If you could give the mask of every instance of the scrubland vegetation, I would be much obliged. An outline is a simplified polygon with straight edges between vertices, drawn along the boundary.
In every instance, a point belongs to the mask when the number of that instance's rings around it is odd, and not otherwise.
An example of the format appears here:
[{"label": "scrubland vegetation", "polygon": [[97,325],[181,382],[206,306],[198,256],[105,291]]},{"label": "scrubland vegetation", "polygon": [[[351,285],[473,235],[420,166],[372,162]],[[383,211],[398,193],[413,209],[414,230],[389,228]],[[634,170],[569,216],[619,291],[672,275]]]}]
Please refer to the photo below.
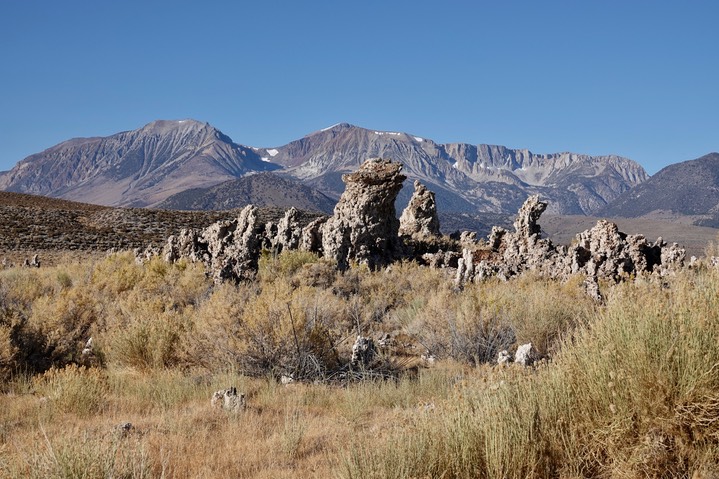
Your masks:
[{"label": "scrubland vegetation", "polygon": [[[446,272],[402,263],[374,273],[357,266],[340,275],[332,265],[304,252],[262,257],[257,282],[238,285],[213,285],[200,265],[182,262],[170,265],[156,259],[139,266],[129,254],[35,269],[11,268],[0,273],[0,477],[67,478],[327,477],[363,478],[504,477],[719,477],[719,271],[700,267],[670,278],[601,285],[607,302],[598,306],[582,292],[580,277],[563,284],[529,276],[508,282],[491,281],[457,290]],[[393,341],[367,369],[347,366],[357,333],[377,339],[389,332]],[[498,351],[531,341],[545,357],[536,367],[494,366]],[[212,392],[231,386],[245,393],[248,408],[238,415],[209,407]],[[93,338],[92,354],[81,353],[89,337]],[[278,381],[284,374],[298,380],[285,386]],[[432,364],[419,358],[429,353],[438,359]]]}]

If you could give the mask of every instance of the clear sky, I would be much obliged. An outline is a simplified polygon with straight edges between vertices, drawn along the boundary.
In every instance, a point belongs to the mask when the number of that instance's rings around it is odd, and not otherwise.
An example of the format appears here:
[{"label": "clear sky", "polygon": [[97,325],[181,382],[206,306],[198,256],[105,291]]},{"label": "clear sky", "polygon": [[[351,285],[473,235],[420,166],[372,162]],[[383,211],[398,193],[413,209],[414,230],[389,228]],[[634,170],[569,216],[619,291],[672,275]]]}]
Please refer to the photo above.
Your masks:
[{"label": "clear sky", "polygon": [[576,0],[572,1],[336,1],[158,1],[9,0],[0,2],[0,170],[8,169],[23,158],[72,137],[103,136],[137,128],[153,120],[192,118],[211,123],[239,143],[264,147],[278,146],[335,123],[346,122],[377,130],[403,131],[441,142],[491,143],[543,153],[570,151],[593,154],[617,154],[634,159],[652,173],[667,165],[719,150],[719,1]]}]

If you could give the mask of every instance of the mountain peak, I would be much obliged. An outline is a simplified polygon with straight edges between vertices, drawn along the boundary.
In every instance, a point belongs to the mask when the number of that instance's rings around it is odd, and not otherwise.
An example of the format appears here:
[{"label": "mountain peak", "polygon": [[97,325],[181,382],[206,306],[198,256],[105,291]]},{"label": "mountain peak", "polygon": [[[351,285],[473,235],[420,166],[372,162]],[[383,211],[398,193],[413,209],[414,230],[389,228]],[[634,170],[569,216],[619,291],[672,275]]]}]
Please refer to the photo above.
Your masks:
[{"label": "mountain peak", "polygon": [[309,135],[330,131],[340,131],[350,129],[361,129],[361,128],[351,124],[344,122],[340,123],[337,123],[328,127],[318,130]]},{"label": "mountain peak", "polygon": [[211,126],[206,122],[202,122],[192,119],[183,119],[181,120],[156,120],[147,124],[141,128],[141,131],[157,133],[166,133],[174,130],[195,131]]},{"label": "mountain peak", "polygon": [[148,206],[163,200],[172,194],[191,187],[206,187],[253,172],[277,169],[276,165],[264,161],[250,148],[233,143],[231,139],[208,123],[190,119],[178,120],[156,120],[136,130],[122,132],[109,136],[62,143],[43,152],[26,158],[10,171],[0,175],[0,188],[12,191],[74,199],[82,198],[91,203],[120,206]]}]

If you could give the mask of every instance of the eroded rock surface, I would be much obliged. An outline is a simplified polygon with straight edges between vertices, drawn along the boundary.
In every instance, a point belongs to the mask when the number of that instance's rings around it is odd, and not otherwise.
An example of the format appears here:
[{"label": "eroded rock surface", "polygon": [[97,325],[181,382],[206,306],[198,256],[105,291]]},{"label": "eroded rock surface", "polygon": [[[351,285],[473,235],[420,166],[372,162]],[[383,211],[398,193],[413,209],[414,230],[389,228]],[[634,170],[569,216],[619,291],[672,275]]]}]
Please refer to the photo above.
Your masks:
[{"label": "eroded rock surface", "polygon": [[367,265],[371,268],[381,267],[400,257],[402,248],[398,234],[400,221],[396,218],[395,201],[406,177],[401,172],[401,164],[378,158],[374,158],[366,161],[357,172],[343,175],[346,188],[335,208],[333,216],[322,227],[322,249],[325,257],[337,261],[339,269],[346,270],[352,260]]},{"label": "eroded rock surface", "polygon": [[257,220],[257,208],[250,205],[242,210],[236,219],[216,222],[202,231],[194,230],[182,230],[179,235],[169,237],[162,251],[164,259],[169,262],[174,262],[182,258],[203,262],[208,268],[213,278],[218,282],[229,280],[239,281],[253,278],[256,272],[263,238],[263,228]]},{"label": "eroded rock surface", "polygon": [[262,228],[257,219],[257,210],[255,206],[249,205],[243,209],[235,220],[219,222],[209,226],[203,233],[203,239],[207,243],[210,260],[210,268],[216,280],[246,280],[254,278],[257,268],[262,240]]},{"label": "eroded rock surface", "polygon": [[[320,254],[337,262],[338,268],[345,270],[352,261],[374,269],[388,264],[402,256],[403,250],[395,208],[395,200],[406,177],[401,174],[402,165],[378,158],[366,161],[357,172],[342,176],[347,188],[330,218],[318,218],[304,227],[300,223],[299,212],[291,207],[278,223],[259,224],[256,208],[251,205],[244,208],[236,219],[214,223],[204,230],[182,230],[178,235],[169,237],[162,253],[166,261],[174,262],[182,258],[205,263],[216,281],[232,280],[236,282],[253,278],[257,270],[258,259],[263,248],[278,253],[282,251],[300,249]],[[430,209],[425,230],[438,233],[438,222],[433,222],[431,216],[436,217],[436,207],[425,206]],[[423,195],[433,198],[433,194],[424,189]],[[137,253],[144,257],[150,256],[147,252]]]},{"label": "eroded rock surface", "polygon": [[538,353],[531,343],[529,343],[519,346],[515,354],[514,363],[519,364],[523,366],[531,366],[539,357]]},{"label": "eroded rock surface", "polygon": [[302,240],[302,227],[299,218],[299,212],[296,208],[292,207],[285,213],[285,215],[279,222],[277,226],[277,232],[274,239],[271,243],[277,253],[279,253],[283,250],[295,250],[299,248]]},{"label": "eroded rock surface", "polygon": [[[277,253],[287,250],[306,250],[335,261],[339,269],[344,270],[352,263],[366,264],[373,269],[387,265],[398,259],[411,259],[434,268],[457,268],[456,279],[457,286],[491,277],[505,280],[526,272],[563,280],[577,274],[587,276],[586,291],[600,303],[603,299],[598,288],[600,280],[618,281],[632,276],[654,273],[664,276],[684,267],[686,252],[676,244],[668,245],[660,238],[651,244],[643,235],[627,235],[619,231],[615,224],[602,219],[592,228],[577,235],[571,246],[555,246],[549,239],[543,238],[539,220],[547,205],[537,195],[529,197],[519,210],[512,232],[499,227],[493,228],[485,246],[472,235],[462,235],[461,241],[438,243],[439,225],[434,194],[417,181],[414,194],[400,221],[396,218],[395,201],[405,179],[401,164],[378,158],[368,159],[356,172],[342,176],[347,187],[330,218],[318,218],[303,227],[297,210],[291,207],[278,222],[259,223],[255,206],[246,206],[234,220],[216,222],[204,230],[185,229],[168,239],[161,253],[166,261],[173,262],[183,258],[204,263],[216,282],[252,280],[256,273],[262,249]],[[156,249],[137,251],[138,259],[159,254]]]},{"label": "eroded rock surface", "polygon": [[507,279],[527,271],[531,271],[541,275],[564,280],[572,275],[581,274],[590,278],[587,292],[599,302],[602,298],[596,286],[598,279],[617,281],[625,277],[651,273],[668,274],[683,267],[686,255],[684,249],[675,244],[669,246],[660,238],[650,244],[643,235],[627,235],[619,231],[616,224],[601,219],[593,228],[577,234],[572,246],[554,246],[550,240],[541,237],[541,229],[538,222],[547,205],[536,196],[531,196],[522,206],[514,223],[515,232],[511,233],[499,227],[494,227],[488,239],[489,251],[481,252],[465,248],[457,273],[456,282],[460,285],[468,281],[478,281],[488,277]]},{"label": "eroded rock surface", "polygon": [[238,393],[236,387],[231,387],[227,389],[214,392],[211,401],[211,407],[234,413],[238,413],[244,411],[246,407],[245,395],[242,393]]},{"label": "eroded rock surface", "polygon": [[375,357],[377,350],[375,345],[373,339],[359,335],[358,336],[352,348],[351,365],[356,368],[367,367]]},{"label": "eroded rock surface", "polygon": [[404,210],[400,218],[399,234],[403,236],[418,237],[424,237],[441,236],[436,204],[435,194],[418,181],[414,181],[414,192],[410,200],[408,205]]}]

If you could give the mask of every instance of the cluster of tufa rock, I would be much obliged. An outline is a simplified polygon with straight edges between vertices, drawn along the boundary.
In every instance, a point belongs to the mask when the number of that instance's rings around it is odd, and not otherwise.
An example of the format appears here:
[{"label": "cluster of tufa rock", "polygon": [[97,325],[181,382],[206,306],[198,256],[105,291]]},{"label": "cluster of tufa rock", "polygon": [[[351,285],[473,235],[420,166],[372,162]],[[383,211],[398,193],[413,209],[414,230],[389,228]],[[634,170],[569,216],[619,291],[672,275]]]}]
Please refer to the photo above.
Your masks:
[{"label": "cluster of tufa rock", "polygon": [[327,258],[336,260],[340,270],[346,269],[351,261],[366,264],[371,268],[381,267],[401,257],[402,251],[399,235],[400,221],[396,218],[395,201],[406,177],[401,172],[402,164],[376,158],[368,160],[354,173],[343,175],[342,180],[346,184],[346,188],[334,210],[333,216],[322,226],[322,253]]},{"label": "cluster of tufa rock", "polygon": [[416,180],[414,181],[414,192],[407,207],[403,212],[400,218],[399,234],[405,236],[423,238],[441,235],[434,192],[429,191],[423,184]]},{"label": "cluster of tufa rock", "polygon": [[539,360],[541,356],[531,343],[527,343],[518,347],[513,360],[511,355],[506,349],[499,352],[497,360],[497,365],[507,365],[512,362],[524,366],[530,366]]},{"label": "cluster of tufa rock", "polygon": [[233,413],[239,413],[245,410],[246,404],[245,396],[242,392],[238,394],[236,387],[231,387],[224,390],[219,390],[213,393],[211,400],[211,407]]},{"label": "cluster of tufa rock", "polygon": [[619,231],[615,224],[602,220],[589,230],[579,233],[571,246],[556,246],[548,239],[542,237],[538,221],[548,205],[536,196],[529,197],[519,211],[512,232],[499,227],[492,228],[486,249],[478,246],[476,235],[465,233],[457,238],[452,249],[429,252],[415,246],[423,240],[427,244],[440,234],[434,193],[418,182],[414,183],[414,194],[398,221],[394,203],[406,177],[401,173],[402,165],[384,159],[368,159],[356,172],[342,176],[346,188],[331,217],[321,217],[302,227],[297,209],[291,207],[278,223],[260,224],[257,207],[249,205],[233,220],[217,222],[202,230],[186,229],[168,239],[162,250],[146,251],[140,254],[139,260],[161,253],[167,262],[174,262],[182,258],[204,263],[216,282],[249,280],[255,276],[261,251],[305,250],[335,261],[341,271],[354,262],[376,269],[403,258],[413,259],[436,268],[457,267],[456,280],[458,286],[489,277],[508,279],[527,271],[562,280],[577,274],[586,275],[586,291],[598,301],[602,300],[597,281],[607,279],[617,281],[628,276],[655,273],[663,275],[683,267],[686,252],[676,244],[668,245],[660,238],[651,244],[643,235],[627,235]]},{"label": "cluster of tufa rock", "polygon": [[601,220],[592,228],[577,235],[571,246],[556,246],[548,239],[541,237],[541,229],[537,221],[548,205],[535,195],[528,198],[520,210],[514,224],[515,232],[494,226],[489,237],[489,250],[465,248],[459,262],[456,280],[459,285],[489,277],[509,278],[530,270],[541,275],[564,280],[573,275],[581,274],[589,278],[585,285],[587,292],[598,300],[602,300],[596,285],[598,279],[617,281],[625,277],[650,273],[667,274],[684,267],[685,250],[676,244],[669,245],[660,238],[650,244],[643,235],[627,235],[619,231],[616,224]]},{"label": "cluster of tufa rock", "polygon": [[[259,257],[263,249],[278,252],[285,250],[306,250],[336,261],[341,270],[347,269],[352,262],[368,265],[372,269],[384,266],[402,257],[403,249],[399,234],[400,222],[396,217],[395,200],[406,178],[401,172],[401,164],[378,158],[366,161],[356,172],[342,176],[347,188],[335,208],[333,216],[318,218],[302,228],[299,221],[299,212],[291,207],[278,223],[259,224],[256,206],[250,205],[244,208],[236,219],[216,223],[203,230],[183,229],[178,235],[169,237],[162,251],[146,251],[139,254],[141,260],[161,253],[166,261],[174,262],[182,258],[203,262],[217,282],[228,280],[237,281],[251,279],[257,271]],[[434,195],[420,185],[417,189],[426,200],[417,199],[415,203],[422,211],[412,212],[412,204],[405,213],[403,225],[409,231],[439,233]]]},{"label": "cluster of tufa rock", "polygon": [[[24,259],[22,266],[28,268],[40,268],[40,262],[38,254],[34,254],[31,260],[27,258]],[[6,258],[3,258],[2,263],[2,268],[8,267],[8,266],[12,268],[13,264],[7,262]]]}]

